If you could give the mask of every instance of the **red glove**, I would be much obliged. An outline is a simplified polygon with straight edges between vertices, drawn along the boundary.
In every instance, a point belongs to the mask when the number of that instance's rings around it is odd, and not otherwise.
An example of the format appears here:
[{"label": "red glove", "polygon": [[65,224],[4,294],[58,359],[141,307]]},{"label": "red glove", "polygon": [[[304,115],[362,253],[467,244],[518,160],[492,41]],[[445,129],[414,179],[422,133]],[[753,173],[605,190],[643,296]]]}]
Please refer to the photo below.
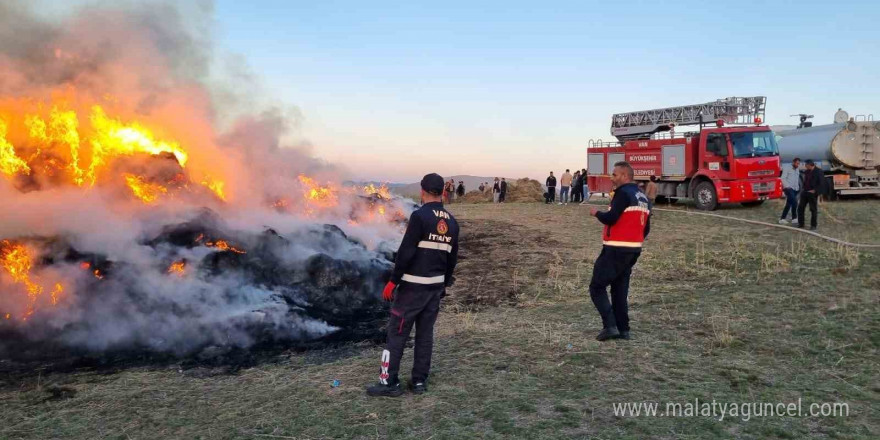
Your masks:
[{"label": "red glove", "polygon": [[396,286],[395,282],[389,281],[386,285],[383,291],[383,298],[385,301],[389,301],[389,302],[393,300],[393,292]]}]

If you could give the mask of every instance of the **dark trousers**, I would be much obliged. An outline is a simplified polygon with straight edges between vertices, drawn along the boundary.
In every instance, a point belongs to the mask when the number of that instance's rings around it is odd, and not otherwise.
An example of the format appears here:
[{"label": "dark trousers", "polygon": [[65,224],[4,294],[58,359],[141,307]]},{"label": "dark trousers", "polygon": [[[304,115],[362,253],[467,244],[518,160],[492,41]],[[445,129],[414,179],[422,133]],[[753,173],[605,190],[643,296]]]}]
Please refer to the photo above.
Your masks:
[{"label": "dark trousers", "polygon": [[785,188],[784,192],[786,199],[786,203],[784,209],[782,213],[781,219],[785,219],[791,209],[791,214],[793,219],[798,218],[798,191],[791,188]]},{"label": "dark trousers", "polygon": [[501,192],[499,195],[499,202],[505,202],[506,196],[506,192]]},{"label": "dark trousers", "polygon": [[414,325],[416,329],[414,349],[414,360],[411,378],[414,383],[425,382],[429,374],[432,354],[434,326],[440,309],[441,296],[445,290],[442,286],[436,289],[426,289],[405,283],[399,288],[391,310],[391,315],[387,329],[386,351],[389,351],[388,384],[397,383],[401,360],[405,346]]},{"label": "dark trousers", "polygon": [[572,196],[571,200],[573,203],[576,202],[582,201],[582,186],[578,185],[574,185],[573,187],[572,185]]},{"label": "dark trousers", "polygon": [[799,227],[803,227],[805,223],[805,211],[808,204],[809,206],[811,214],[811,219],[810,221],[811,227],[817,227],[817,205],[818,195],[814,192],[802,191],[798,209],[798,223]]},{"label": "dark trousers", "polygon": [[[589,288],[591,298],[602,319],[604,328],[616,327],[623,332],[630,331],[627,299],[632,269],[640,255],[639,251],[623,250],[614,247],[604,246],[594,265],[593,273]],[[610,303],[606,289],[610,285],[611,299]]]},{"label": "dark trousers", "polygon": [[555,201],[555,196],[556,192],[555,191],[555,187],[548,187],[547,190],[547,196],[545,202],[546,203],[551,203]]}]

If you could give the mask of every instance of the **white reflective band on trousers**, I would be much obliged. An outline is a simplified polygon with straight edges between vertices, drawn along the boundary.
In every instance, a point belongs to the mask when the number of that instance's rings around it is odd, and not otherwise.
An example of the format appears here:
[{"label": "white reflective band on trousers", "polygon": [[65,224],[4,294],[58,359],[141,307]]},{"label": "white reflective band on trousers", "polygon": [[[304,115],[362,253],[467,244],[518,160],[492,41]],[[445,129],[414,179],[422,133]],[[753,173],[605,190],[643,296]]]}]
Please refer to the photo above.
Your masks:
[{"label": "white reflective band on trousers", "polygon": [[635,242],[615,241],[603,241],[603,245],[623,247],[629,247],[638,248],[642,247],[642,243]]},{"label": "white reflective band on trousers", "polygon": [[407,274],[402,275],[402,281],[406,281],[411,283],[420,284],[440,284],[445,283],[445,275],[441,275],[432,277],[424,277]]},{"label": "white reflective band on trousers", "polygon": [[448,252],[452,252],[452,246],[449,244],[435,242],[429,241],[420,241],[418,245],[419,248],[442,250]]}]

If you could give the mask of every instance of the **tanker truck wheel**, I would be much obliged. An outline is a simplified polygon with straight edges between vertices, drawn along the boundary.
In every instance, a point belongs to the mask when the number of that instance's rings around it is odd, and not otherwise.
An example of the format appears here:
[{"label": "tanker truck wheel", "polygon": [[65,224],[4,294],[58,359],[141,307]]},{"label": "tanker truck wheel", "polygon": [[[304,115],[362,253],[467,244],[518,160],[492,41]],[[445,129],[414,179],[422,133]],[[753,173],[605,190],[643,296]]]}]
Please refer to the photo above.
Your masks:
[{"label": "tanker truck wheel", "polygon": [[740,203],[745,207],[757,207],[763,204],[765,200],[757,200],[759,201],[744,202]]},{"label": "tanker truck wheel", "polygon": [[718,205],[716,191],[714,186],[710,181],[705,181],[698,184],[697,185],[694,192],[694,198],[696,207],[701,210],[711,211],[716,209]]}]

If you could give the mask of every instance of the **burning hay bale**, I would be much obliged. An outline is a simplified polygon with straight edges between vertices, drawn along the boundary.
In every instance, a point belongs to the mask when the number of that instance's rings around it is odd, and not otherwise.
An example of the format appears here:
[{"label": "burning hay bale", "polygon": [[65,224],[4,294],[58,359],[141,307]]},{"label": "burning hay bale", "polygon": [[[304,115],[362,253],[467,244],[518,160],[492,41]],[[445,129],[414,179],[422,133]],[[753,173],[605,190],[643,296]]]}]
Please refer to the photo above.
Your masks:
[{"label": "burning hay bale", "polygon": [[[195,43],[208,41],[202,26],[182,19],[173,5],[159,10],[142,5],[85,8],[74,16],[47,22],[28,12],[27,2],[13,8],[0,3],[0,23],[11,29],[41,29],[38,39],[22,36],[0,50],[0,166],[0,310],[0,357],[78,352],[101,353],[128,351],[179,356],[277,342],[320,341],[329,338],[371,338],[378,333],[386,307],[379,295],[413,203],[392,196],[386,187],[348,188],[341,186],[343,173],[294,145],[283,144],[288,128],[297,124],[272,108],[244,114],[249,105],[237,105],[237,91],[211,89],[222,72],[212,72],[211,48]],[[249,88],[236,77],[236,87]]]},{"label": "burning hay bale", "polygon": [[[381,287],[390,275],[392,263],[332,225],[318,225],[285,237],[270,228],[257,235],[231,230],[213,212],[204,212],[189,221],[165,227],[158,235],[142,243],[158,264],[150,271],[134,261],[109,261],[106,256],[84,254],[62,240],[32,239],[4,243],[0,252],[7,272],[17,274],[33,293],[44,289],[30,272],[70,274],[63,284],[81,294],[71,297],[34,298],[22,321],[7,319],[0,321],[0,356],[12,358],[22,354],[21,345],[63,346],[84,352],[140,349],[183,356],[212,347],[246,347],[253,344],[280,341],[308,341],[327,337],[365,339],[379,336],[388,307],[380,295]],[[8,264],[12,258],[28,257],[14,268]],[[47,299],[54,307],[34,314]]]}]

